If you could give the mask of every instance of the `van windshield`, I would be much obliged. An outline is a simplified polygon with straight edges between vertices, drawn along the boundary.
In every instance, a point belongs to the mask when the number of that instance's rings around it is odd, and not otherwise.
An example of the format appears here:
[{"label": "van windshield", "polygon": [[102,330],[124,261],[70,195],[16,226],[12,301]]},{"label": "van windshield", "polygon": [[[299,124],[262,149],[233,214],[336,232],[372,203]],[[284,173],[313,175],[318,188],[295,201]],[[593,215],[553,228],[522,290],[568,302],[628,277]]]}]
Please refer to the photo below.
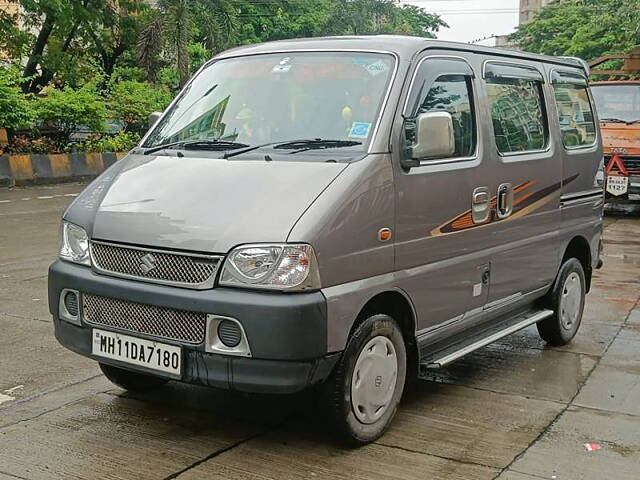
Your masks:
[{"label": "van windshield", "polygon": [[304,139],[336,140],[337,142],[323,144],[325,148],[347,147],[350,151],[364,151],[371,139],[394,68],[394,58],[388,54],[332,52],[293,52],[239,57],[214,61],[196,77],[149,135],[143,146],[149,148],[177,142],[204,141],[233,142],[251,146],[289,142]]},{"label": "van windshield", "polygon": [[632,123],[640,122],[640,85],[628,84],[624,85],[592,85],[592,92],[600,121]]}]

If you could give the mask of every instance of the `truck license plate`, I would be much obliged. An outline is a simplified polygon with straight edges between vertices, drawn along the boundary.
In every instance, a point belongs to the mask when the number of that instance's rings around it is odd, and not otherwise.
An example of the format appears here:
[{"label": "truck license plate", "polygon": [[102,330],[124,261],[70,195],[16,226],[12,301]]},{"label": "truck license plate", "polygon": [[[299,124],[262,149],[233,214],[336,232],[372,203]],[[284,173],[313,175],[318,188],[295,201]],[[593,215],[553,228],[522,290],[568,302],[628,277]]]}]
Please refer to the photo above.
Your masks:
[{"label": "truck license plate", "polygon": [[628,177],[624,176],[618,176],[610,175],[612,176],[607,176],[606,191],[612,195],[619,196],[627,193],[628,189],[629,181]]},{"label": "truck license plate", "polygon": [[92,353],[96,356],[120,361],[129,364],[166,373],[176,376],[181,376],[182,351],[180,347],[129,336],[118,333],[93,329],[92,334]]}]

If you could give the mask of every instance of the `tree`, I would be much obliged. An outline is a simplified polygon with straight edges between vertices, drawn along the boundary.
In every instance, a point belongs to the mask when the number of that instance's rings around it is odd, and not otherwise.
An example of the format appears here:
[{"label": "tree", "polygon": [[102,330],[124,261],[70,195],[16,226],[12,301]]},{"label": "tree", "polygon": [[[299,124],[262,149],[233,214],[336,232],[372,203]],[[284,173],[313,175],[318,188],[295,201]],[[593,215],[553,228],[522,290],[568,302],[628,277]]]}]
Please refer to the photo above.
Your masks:
[{"label": "tree", "polygon": [[[142,30],[138,42],[138,64],[148,72],[150,81],[156,81],[160,69],[165,62],[175,66],[179,79],[179,87],[185,86],[190,74],[190,57],[197,56],[199,44],[210,51],[216,53],[235,44],[234,27],[236,22],[235,9],[230,0],[159,0],[158,9]],[[164,63],[162,58],[163,54],[166,57]]]},{"label": "tree", "polygon": [[13,129],[28,128],[33,124],[33,112],[31,103],[28,98],[22,91],[19,85],[21,79],[20,74],[15,68],[0,68],[0,128],[5,128],[11,132]]},{"label": "tree", "polygon": [[108,81],[121,56],[127,51],[135,46],[142,26],[141,18],[145,16],[149,8],[146,2],[142,0],[118,0],[102,2],[102,7],[96,16],[88,18],[82,25],[82,36],[89,48],[89,52],[99,59],[102,72]]},{"label": "tree", "polygon": [[448,28],[448,25],[437,15],[428,13],[421,8],[414,5],[405,5],[398,10],[399,16],[398,23],[395,29],[396,33],[400,33],[431,38],[435,38],[437,32],[442,28]]},{"label": "tree", "polygon": [[46,125],[56,126],[63,134],[65,141],[69,141],[70,136],[77,126],[81,125],[89,128],[93,131],[102,131],[105,126],[106,110],[105,105],[97,90],[98,80],[86,84],[77,90],[68,86],[62,89],[49,89],[43,97],[39,98],[35,105],[36,118]]},{"label": "tree", "polygon": [[110,92],[107,98],[107,106],[112,117],[122,120],[125,125],[125,130],[129,132],[142,132],[147,126],[148,118],[149,114],[155,111],[163,111],[168,105],[172,98],[172,93],[163,88],[145,82],[141,82],[133,80],[123,80],[115,82],[111,85]]},{"label": "tree", "polygon": [[618,53],[628,51],[640,43],[640,25],[637,14],[640,2],[636,0],[564,0],[550,4],[540,11],[533,21],[519,28],[512,38],[523,50],[551,55],[564,55],[592,59],[608,53]]},{"label": "tree", "polygon": [[396,34],[404,34],[434,38],[439,28],[448,26],[439,16],[428,13],[420,7],[410,5],[398,6],[393,0],[334,0],[328,23],[331,32],[337,34],[351,34],[356,35],[381,33]]},{"label": "tree", "polygon": [[[23,91],[36,93],[58,76],[63,75],[67,72],[79,72],[90,70],[95,58],[107,77],[111,74],[118,58],[128,49],[134,46],[140,24],[138,17],[147,7],[145,0],[21,0],[23,27],[22,31],[14,22],[8,22],[6,16],[0,20],[0,37],[15,45],[8,51],[18,60],[26,56],[23,73]],[[59,83],[66,83],[68,78],[63,78]]]}]

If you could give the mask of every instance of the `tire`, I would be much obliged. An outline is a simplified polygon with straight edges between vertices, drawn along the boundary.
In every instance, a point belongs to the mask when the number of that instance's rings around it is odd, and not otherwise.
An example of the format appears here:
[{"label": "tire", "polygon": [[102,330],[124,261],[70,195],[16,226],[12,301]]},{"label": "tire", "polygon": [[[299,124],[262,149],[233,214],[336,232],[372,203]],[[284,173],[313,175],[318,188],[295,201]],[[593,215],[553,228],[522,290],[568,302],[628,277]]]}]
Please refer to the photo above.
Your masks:
[{"label": "tire", "polygon": [[140,373],[116,367],[103,363],[99,363],[100,368],[106,377],[114,384],[126,390],[134,392],[144,392],[153,390],[161,387],[168,382],[168,379]]},{"label": "tire", "polygon": [[322,387],[321,398],[323,408],[332,428],[340,441],[350,446],[361,446],[377,440],[386,430],[395,416],[404,389],[407,361],[405,342],[401,331],[396,321],[388,315],[372,315],[359,325],[348,341],[347,346],[333,372]]},{"label": "tire", "polygon": [[543,303],[545,307],[554,311],[554,315],[536,324],[541,338],[551,345],[558,346],[569,344],[577,333],[581,323],[585,303],[586,289],[586,282],[584,270],[580,261],[575,258],[571,258],[563,262],[553,287],[544,299]]}]

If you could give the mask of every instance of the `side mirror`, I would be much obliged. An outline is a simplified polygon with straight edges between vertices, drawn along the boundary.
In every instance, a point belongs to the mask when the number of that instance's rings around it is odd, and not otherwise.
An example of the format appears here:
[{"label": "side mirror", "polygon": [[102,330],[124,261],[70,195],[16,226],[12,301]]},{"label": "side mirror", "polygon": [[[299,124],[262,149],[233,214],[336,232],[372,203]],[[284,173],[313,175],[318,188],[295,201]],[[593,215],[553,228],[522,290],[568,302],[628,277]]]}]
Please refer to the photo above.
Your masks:
[{"label": "side mirror", "polygon": [[415,136],[416,140],[415,145],[409,148],[406,154],[410,157],[402,165],[409,168],[420,165],[420,160],[426,159],[447,158],[451,157],[455,152],[455,141],[453,123],[452,117],[450,113],[442,111],[430,112],[420,114],[416,119],[415,128]]},{"label": "side mirror", "polygon": [[149,115],[148,120],[148,124],[150,130],[157,122],[160,118],[162,114],[162,112],[153,112]]}]

